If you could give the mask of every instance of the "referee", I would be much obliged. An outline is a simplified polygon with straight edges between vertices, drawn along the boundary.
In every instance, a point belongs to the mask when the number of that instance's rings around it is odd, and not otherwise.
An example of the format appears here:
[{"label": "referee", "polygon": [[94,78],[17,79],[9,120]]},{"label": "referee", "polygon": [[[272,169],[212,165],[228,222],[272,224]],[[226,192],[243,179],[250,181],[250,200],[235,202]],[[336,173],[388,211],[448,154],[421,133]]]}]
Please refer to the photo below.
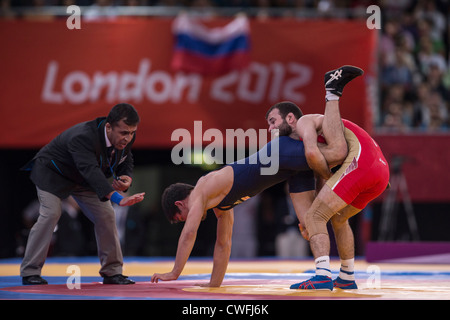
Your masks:
[{"label": "referee", "polygon": [[[98,253],[101,265],[100,272],[104,284],[135,284],[132,280],[122,274],[123,258],[115,222],[115,213],[110,201],[123,206],[130,206],[143,200],[144,192],[124,198],[120,193],[128,190],[132,181],[133,157],[130,149],[135,140],[135,134],[140,120],[137,112],[133,106],[123,103],[113,107],[108,116],[77,124],[63,132],[42,148],[24,168],[31,171],[31,179],[36,186],[40,206],[38,220],[31,229],[20,271],[23,285],[33,285],[48,284],[40,275],[47,255],[53,231],[61,215],[61,201],[69,196],[73,197],[85,214],[94,224]],[[107,180],[113,176],[112,184]]]}]

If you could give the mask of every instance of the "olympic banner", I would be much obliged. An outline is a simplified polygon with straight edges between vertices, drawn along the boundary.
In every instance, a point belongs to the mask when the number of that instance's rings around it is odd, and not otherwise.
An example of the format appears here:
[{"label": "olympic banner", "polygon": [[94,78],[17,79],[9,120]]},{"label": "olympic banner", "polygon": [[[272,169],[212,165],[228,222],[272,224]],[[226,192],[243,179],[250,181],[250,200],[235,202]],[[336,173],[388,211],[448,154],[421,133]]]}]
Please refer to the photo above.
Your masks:
[{"label": "olympic banner", "polygon": [[[0,21],[0,91],[0,114],[2,118],[0,129],[0,148],[38,148],[47,143],[62,131],[77,123],[106,115],[113,105],[124,102],[134,105],[141,117],[135,146],[139,148],[170,148],[178,143],[172,139],[172,132],[181,128],[193,133],[195,121],[201,121],[203,131],[213,128],[224,132],[228,129],[266,129],[265,113],[270,106],[279,101],[293,101],[306,113],[323,113],[325,104],[323,76],[325,72],[345,64],[357,65],[365,70],[365,75],[355,80],[347,87],[341,100],[341,115],[370,130],[371,84],[375,82],[374,62],[377,31],[367,29],[365,21],[320,20],[308,21],[286,19],[250,20],[248,35],[249,62],[247,67],[213,75],[171,69],[176,39],[172,30],[174,19],[120,19],[102,22],[86,22],[81,16],[81,29],[68,30],[65,19],[44,22],[20,21]],[[206,28],[225,27],[232,19],[219,18],[201,22]]]}]

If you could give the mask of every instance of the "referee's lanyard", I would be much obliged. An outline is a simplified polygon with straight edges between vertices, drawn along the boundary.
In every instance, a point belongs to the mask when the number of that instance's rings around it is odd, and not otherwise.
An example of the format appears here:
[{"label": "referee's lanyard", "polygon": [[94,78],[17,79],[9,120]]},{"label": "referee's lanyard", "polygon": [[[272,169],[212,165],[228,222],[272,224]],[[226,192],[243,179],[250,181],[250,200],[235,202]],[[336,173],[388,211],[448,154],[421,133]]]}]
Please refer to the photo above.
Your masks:
[{"label": "referee's lanyard", "polygon": [[113,169],[117,162],[117,153],[115,149],[113,149],[114,154],[115,158],[113,165],[111,167],[110,158],[111,157],[107,157],[107,161],[108,161],[109,168],[112,174],[114,179],[118,179],[117,178],[115,174]]}]

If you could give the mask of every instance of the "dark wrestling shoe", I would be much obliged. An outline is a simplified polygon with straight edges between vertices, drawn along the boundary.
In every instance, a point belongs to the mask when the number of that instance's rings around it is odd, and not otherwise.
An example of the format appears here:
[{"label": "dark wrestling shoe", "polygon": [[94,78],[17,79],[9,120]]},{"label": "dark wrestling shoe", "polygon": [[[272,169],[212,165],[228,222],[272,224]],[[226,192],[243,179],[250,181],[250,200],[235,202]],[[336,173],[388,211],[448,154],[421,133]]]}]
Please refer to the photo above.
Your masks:
[{"label": "dark wrestling shoe", "polygon": [[111,276],[107,276],[103,277],[103,284],[118,284],[122,285],[135,284],[135,282],[127,277],[121,274],[116,274],[118,275]]},{"label": "dark wrestling shoe", "polygon": [[40,277],[42,276],[37,275],[34,275],[30,276],[22,277],[22,284],[25,285],[45,285],[49,283],[44,279]]},{"label": "dark wrestling shoe", "polygon": [[346,65],[334,70],[330,71],[325,74],[325,80],[324,78],[326,92],[328,91],[340,97],[346,84],[355,78],[362,75],[365,72],[360,68],[348,65]]}]

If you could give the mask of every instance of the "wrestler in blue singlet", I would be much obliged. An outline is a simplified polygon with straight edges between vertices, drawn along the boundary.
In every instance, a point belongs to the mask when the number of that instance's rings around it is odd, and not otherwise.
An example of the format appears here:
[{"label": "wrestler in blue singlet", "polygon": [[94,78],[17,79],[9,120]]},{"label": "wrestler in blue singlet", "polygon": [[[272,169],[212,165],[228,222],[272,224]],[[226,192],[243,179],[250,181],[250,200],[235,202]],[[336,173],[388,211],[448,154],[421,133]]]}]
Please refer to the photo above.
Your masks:
[{"label": "wrestler in blue singlet", "polygon": [[261,168],[267,167],[271,164],[262,164],[266,161],[261,161],[261,157],[269,158],[273,159],[277,154],[272,155],[272,141],[267,144],[260,150],[256,153],[245,159],[229,164],[233,168],[234,174],[233,186],[227,195],[220,203],[217,208],[221,210],[228,210],[268,188],[283,181],[289,181],[289,193],[295,193],[314,190],[315,186],[315,181],[313,172],[308,166],[304,152],[304,146],[302,141],[296,140],[286,136],[282,136],[278,138],[279,148],[278,153],[279,168],[276,174],[270,175],[261,174]]}]

